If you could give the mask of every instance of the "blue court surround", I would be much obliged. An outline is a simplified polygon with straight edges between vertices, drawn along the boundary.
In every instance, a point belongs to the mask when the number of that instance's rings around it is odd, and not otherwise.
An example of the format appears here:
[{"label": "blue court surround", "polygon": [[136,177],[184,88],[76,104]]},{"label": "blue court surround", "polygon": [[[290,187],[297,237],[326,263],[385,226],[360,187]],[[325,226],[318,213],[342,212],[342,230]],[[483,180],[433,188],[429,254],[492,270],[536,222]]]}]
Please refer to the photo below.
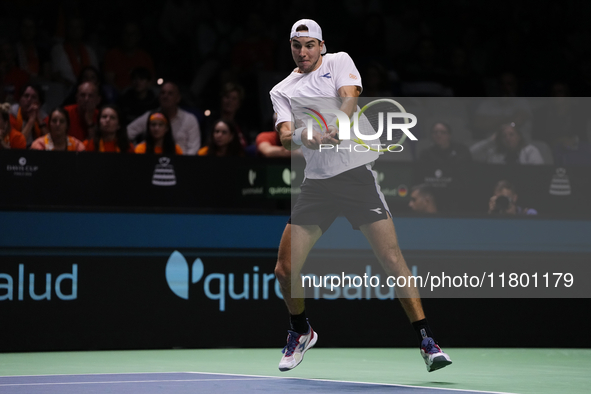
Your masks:
[{"label": "blue court surround", "polygon": [[493,393],[495,392],[461,390],[371,383],[337,381],[282,377],[179,372],[179,373],[111,374],[15,376],[0,377],[0,391],[4,394],[135,394],[159,394],[163,393],[188,394],[202,393],[215,394],[239,393],[246,394],[265,392],[304,392],[334,394],[346,393],[399,394],[462,394]]},{"label": "blue court surround", "polygon": [[[185,214],[117,213],[59,212],[24,212],[0,211],[0,248],[194,248],[245,249],[276,249],[288,218],[281,215],[233,215]],[[541,252],[567,252],[586,253],[591,252],[588,236],[591,232],[591,221],[575,220],[549,220],[537,218],[510,219],[500,218],[448,218],[404,217],[394,219],[401,248],[405,250]],[[369,245],[359,230],[355,232],[343,217],[337,219],[317,244],[316,249],[369,249]]]}]

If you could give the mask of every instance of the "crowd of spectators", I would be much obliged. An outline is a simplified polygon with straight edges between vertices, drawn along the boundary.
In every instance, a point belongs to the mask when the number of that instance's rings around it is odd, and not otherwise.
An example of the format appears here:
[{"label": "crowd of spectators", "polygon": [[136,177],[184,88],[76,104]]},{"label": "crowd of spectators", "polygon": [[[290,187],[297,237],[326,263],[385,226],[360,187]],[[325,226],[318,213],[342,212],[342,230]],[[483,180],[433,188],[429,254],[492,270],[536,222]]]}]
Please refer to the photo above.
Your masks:
[{"label": "crowd of spectators", "polygon": [[[407,144],[408,159],[433,164],[456,163],[591,165],[591,121],[584,99],[591,91],[591,32],[582,16],[591,6],[572,2],[552,2],[544,8],[529,0],[506,1],[493,6],[455,0],[445,4],[435,0],[395,5],[384,0],[338,2],[340,18],[334,18],[332,2],[303,6],[294,0],[282,3],[266,1],[239,5],[220,0],[170,0],[149,7],[137,0],[122,2],[107,0],[103,2],[56,1],[8,2],[0,19],[0,104],[0,149],[29,149],[229,156],[291,157],[294,153],[283,149],[274,128],[268,90],[294,68],[285,34],[295,19],[312,16],[322,25],[329,52],[347,51],[362,73],[365,97],[472,97],[464,103],[465,119],[432,118],[420,125],[423,145]],[[428,190],[417,188],[415,207],[430,199]],[[343,29],[339,23],[343,18],[360,21],[357,29]],[[549,97],[540,106],[533,106],[525,97]]]},{"label": "crowd of spectators", "polygon": [[[497,163],[514,160],[498,126],[515,123],[514,130],[529,158],[517,161],[533,164],[541,162],[533,140],[545,143],[553,153],[553,161],[567,163],[589,163],[588,119],[576,119],[578,101],[567,98],[587,96],[591,89],[591,48],[588,29],[577,23],[586,5],[555,2],[543,9],[528,0],[505,2],[495,7],[458,1],[445,5],[433,0],[397,6],[382,0],[373,0],[362,6],[360,1],[345,1],[338,12],[363,21],[356,32],[342,30],[334,18],[323,18],[332,7],[329,1],[306,10],[295,0],[281,5],[271,2],[232,6],[234,12],[229,12],[227,1],[168,0],[151,8],[138,1],[91,3],[71,1],[8,2],[0,27],[0,102],[13,103],[13,127],[24,134],[29,147],[35,138],[50,131],[43,121],[55,107],[64,107],[70,115],[70,134],[83,142],[96,134],[98,109],[103,104],[116,104],[131,142],[137,144],[145,138],[148,112],[159,108],[170,118],[173,137],[186,155],[196,155],[200,148],[210,144],[214,126],[221,120],[233,123],[245,155],[268,155],[256,148],[258,135],[273,128],[267,94],[270,87],[294,67],[283,33],[296,18],[312,12],[325,30],[325,39],[333,53],[344,49],[353,57],[364,78],[364,96],[423,96],[492,97],[475,101],[469,141],[455,141],[453,146],[424,153],[432,159],[446,149],[467,156],[457,143],[484,142],[470,149],[475,160]],[[552,96],[557,100],[549,109],[533,108],[517,97]],[[275,146],[271,138],[262,138],[264,147]]]}]

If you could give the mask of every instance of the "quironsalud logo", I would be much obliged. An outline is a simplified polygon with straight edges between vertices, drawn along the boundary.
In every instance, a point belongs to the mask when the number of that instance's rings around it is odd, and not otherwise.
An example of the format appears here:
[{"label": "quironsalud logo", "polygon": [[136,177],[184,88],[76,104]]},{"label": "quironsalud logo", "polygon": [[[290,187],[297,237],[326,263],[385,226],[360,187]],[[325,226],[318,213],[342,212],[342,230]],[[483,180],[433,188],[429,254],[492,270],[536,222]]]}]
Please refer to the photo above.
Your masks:
[{"label": "quironsalud logo", "polygon": [[170,158],[166,157],[161,157],[158,164],[155,167],[152,180],[152,184],[156,186],[172,186],[176,185],[176,177],[173,165],[169,163],[171,162]]},{"label": "quironsalud logo", "polygon": [[[169,258],[166,267],[166,279],[169,286],[173,293],[179,297],[185,299],[189,299],[189,266],[183,255],[179,251],[174,251]],[[197,283],[202,278],[204,270],[203,262],[198,257],[193,263],[191,269],[191,283]]]},{"label": "quironsalud logo", "polygon": [[[279,283],[273,273],[259,273],[259,266],[252,266],[252,273],[244,273],[236,275],[232,273],[222,273],[216,272],[205,275],[205,267],[201,258],[196,258],[190,266],[184,256],[179,251],[174,251],[169,257],[166,266],[165,275],[168,286],[175,295],[185,300],[189,300],[191,285],[198,283],[203,277],[203,294],[210,300],[218,300],[219,311],[225,311],[227,298],[235,300],[261,299],[267,300],[274,291],[276,298],[282,298]],[[240,285],[236,277],[243,277]],[[236,288],[243,289],[237,293]],[[196,298],[191,295],[191,299]]]}]

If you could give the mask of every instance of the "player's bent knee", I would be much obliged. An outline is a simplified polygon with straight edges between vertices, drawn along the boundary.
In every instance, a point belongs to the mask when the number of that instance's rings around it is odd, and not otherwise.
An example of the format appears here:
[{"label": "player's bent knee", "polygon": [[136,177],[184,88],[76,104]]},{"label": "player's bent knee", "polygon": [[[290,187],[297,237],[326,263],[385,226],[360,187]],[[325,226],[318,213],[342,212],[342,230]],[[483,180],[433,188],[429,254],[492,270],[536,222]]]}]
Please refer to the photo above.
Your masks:
[{"label": "player's bent knee", "polygon": [[282,264],[281,260],[279,260],[276,265],[275,270],[274,272],[276,277],[282,285],[284,283],[288,283],[291,279],[291,269],[284,264]]}]

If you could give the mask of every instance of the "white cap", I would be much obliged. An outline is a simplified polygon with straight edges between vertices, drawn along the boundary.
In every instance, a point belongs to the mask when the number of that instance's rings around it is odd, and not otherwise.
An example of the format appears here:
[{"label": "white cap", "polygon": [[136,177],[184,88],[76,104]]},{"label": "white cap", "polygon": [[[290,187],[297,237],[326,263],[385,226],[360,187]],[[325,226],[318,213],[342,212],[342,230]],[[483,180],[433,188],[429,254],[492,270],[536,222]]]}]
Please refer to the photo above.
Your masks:
[{"label": "white cap", "polygon": [[[294,37],[310,37],[318,39],[319,41],[323,41],[322,34],[322,30],[320,26],[314,20],[308,19],[302,19],[294,23],[292,27],[290,37],[290,41]],[[301,25],[305,25],[308,29],[308,31],[296,31],[297,27]],[[324,45],[321,54],[325,54],[327,50],[326,45]]]}]

